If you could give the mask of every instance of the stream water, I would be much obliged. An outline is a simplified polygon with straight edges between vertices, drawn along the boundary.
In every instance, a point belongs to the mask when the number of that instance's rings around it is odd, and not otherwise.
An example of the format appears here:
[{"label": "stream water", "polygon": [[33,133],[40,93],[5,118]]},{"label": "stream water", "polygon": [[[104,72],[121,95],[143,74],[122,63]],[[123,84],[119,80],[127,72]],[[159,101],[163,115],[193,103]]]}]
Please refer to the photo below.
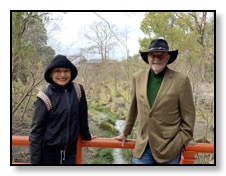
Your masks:
[{"label": "stream water", "polygon": [[[113,164],[128,164],[127,160],[126,162],[122,155],[121,153],[122,149],[118,148],[115,148],[112,150],[113,154],[114,160]],[[122,133],[122,132],[124,125],[124,120],[117,120],[115,124],[115,128],[120,132],[118,133]],[[102,113],[103,112],[98,112],[98,114],[96,116],[102,120],[106,119],[106,114]],[[93,117],[94,119],[94,116]]]},{"label": "stream water", "polygon": [[116,130],[117,129],[121,134],[124,126],[124,120],[117,120],[115,126]]},{"label": "stream water", "polygon": [[[126,162],[122,155],[121,152],[122,149],[116,148],[114,150],[113,148],[114,163],[115,164],[128,164],[127,160]],[[121,134],[123,129],[124,124],[124,120],[117,120],[115,126],[116,130],[117,129]]]}]

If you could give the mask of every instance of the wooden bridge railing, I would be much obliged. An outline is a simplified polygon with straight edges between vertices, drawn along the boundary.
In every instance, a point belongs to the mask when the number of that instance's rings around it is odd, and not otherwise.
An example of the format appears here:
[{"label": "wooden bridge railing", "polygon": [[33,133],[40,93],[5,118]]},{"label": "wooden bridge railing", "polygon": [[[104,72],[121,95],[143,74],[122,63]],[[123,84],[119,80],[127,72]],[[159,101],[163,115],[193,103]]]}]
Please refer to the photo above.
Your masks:
[{"label": "wooden bridge railing", "polygon": [[[91,141],[84,141],[80,138],[78,139],[77,150],[77,154],[76,159],[77,157],[76,163],[78,164],[82,164],[82,148],[85,147],[89,147],[108,148],[118,148],[129,149],[133,149],[135,145],[135,141],[133,140],[128,140],[123,148],[121,142],[116,140],[112,138],[97,138]],[[200,143],[191,143],[187,146],[185,151],[183,151],[181,159],[180,164],[195,164],[195,154],[198,153],[214,153],[214,144]],[[29,146],[29,137],[27,136],[12,136],[12,145],[15,146]],[[11,163],[14,164],[30,164],[28,163]]]}]

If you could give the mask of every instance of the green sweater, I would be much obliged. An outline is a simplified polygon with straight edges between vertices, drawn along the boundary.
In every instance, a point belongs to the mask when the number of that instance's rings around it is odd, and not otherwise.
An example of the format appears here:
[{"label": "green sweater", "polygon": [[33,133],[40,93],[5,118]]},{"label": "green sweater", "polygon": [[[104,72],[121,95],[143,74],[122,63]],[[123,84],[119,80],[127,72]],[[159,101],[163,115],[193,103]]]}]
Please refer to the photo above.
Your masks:
[{"label": "green sweater", "polygon": [[148,98],[150,106],[151,108],[153,105],[155,100],[160,87],[164,76],[166,71],[167,66],[163,71],[158,74],[155,74],[153,70],[151,69],[149,73],[148,84],[147,90]]}]

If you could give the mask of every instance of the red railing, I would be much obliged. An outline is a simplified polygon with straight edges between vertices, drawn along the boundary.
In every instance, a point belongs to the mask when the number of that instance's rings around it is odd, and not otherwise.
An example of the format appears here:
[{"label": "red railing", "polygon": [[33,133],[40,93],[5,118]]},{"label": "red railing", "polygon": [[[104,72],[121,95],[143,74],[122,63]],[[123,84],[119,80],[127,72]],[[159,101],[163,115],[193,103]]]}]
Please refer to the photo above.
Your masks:
[{"label": "red railing", "polygon": [[[77,150],[77,154],[76,159],[77,157],[76,163],[78,164],[82,164],[82,148],[85,147],[89,147],[108,148],[118,148],[129,149],[133,149],[135,145],[135,141],[133,140],[128,140],[125,145],[126,146],[122,147],[122,143],[112,138],[97,138],[91,141],[84,141],[80,138],[78,139]],[[183,151],[181,159],[180,164],[195,164],[195,154],[198,153],[214,153],[214,144],[200,143],[190,143],[185,149],[187,150]],[[27,136],[12,136],[12,145],[15,146],[29,146],[29,137]],[[26,164],[24,163],[11,163],[14,164]],[[25,163],[28,164],[30,163]]]}]

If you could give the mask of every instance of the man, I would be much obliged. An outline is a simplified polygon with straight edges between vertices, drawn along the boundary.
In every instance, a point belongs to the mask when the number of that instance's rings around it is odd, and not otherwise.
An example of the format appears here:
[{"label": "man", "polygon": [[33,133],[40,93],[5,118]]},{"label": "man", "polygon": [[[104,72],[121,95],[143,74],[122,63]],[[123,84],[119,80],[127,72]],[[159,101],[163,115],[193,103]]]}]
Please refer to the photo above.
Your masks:
[{"label": "man", "polygon": [[[90,135],[87,117],[88,117],[86,97],[82,85],[78,85],[79,93],[76,90],[72,81],[76,78],[78,72],[75,66],[63,55],[56,55],[46,69],[44,76],[45,79],[49,84],[47,88],[43,90],[47,97],[43,96],[43,93],[37,98],[33,115],[31,127],[30,140],[31,164],[51,165],[68,164],[75,164],[76,158],[76,149],[78,137],[80,133],[83,140],[91,140],[96,137]],[[44,100],[49,99],[49,102],[46,103]]]},{"label": "man", "polygon": [[167,65],[175,61],[178,54],[178,50],[170,51],[166,40],[162,39],[155,39],[150,43],[149,50],[145,52],[140,52],[142,59],[150,65],[150,69],[141,71],[133,75],[132,85],[133,87],[131,104],[122,134],[114,138],[123,142],[122,143],[123,147],[129,134],[130,134],[134,126],[136,119],[139,121],[135,147],[133,153],[132,163],[137,164],[179,164],[182,150],[184,146],[188,144],[193,137],[193,133],[195,120],[195,110],[190,82],[187,76],[168,68]]}]

